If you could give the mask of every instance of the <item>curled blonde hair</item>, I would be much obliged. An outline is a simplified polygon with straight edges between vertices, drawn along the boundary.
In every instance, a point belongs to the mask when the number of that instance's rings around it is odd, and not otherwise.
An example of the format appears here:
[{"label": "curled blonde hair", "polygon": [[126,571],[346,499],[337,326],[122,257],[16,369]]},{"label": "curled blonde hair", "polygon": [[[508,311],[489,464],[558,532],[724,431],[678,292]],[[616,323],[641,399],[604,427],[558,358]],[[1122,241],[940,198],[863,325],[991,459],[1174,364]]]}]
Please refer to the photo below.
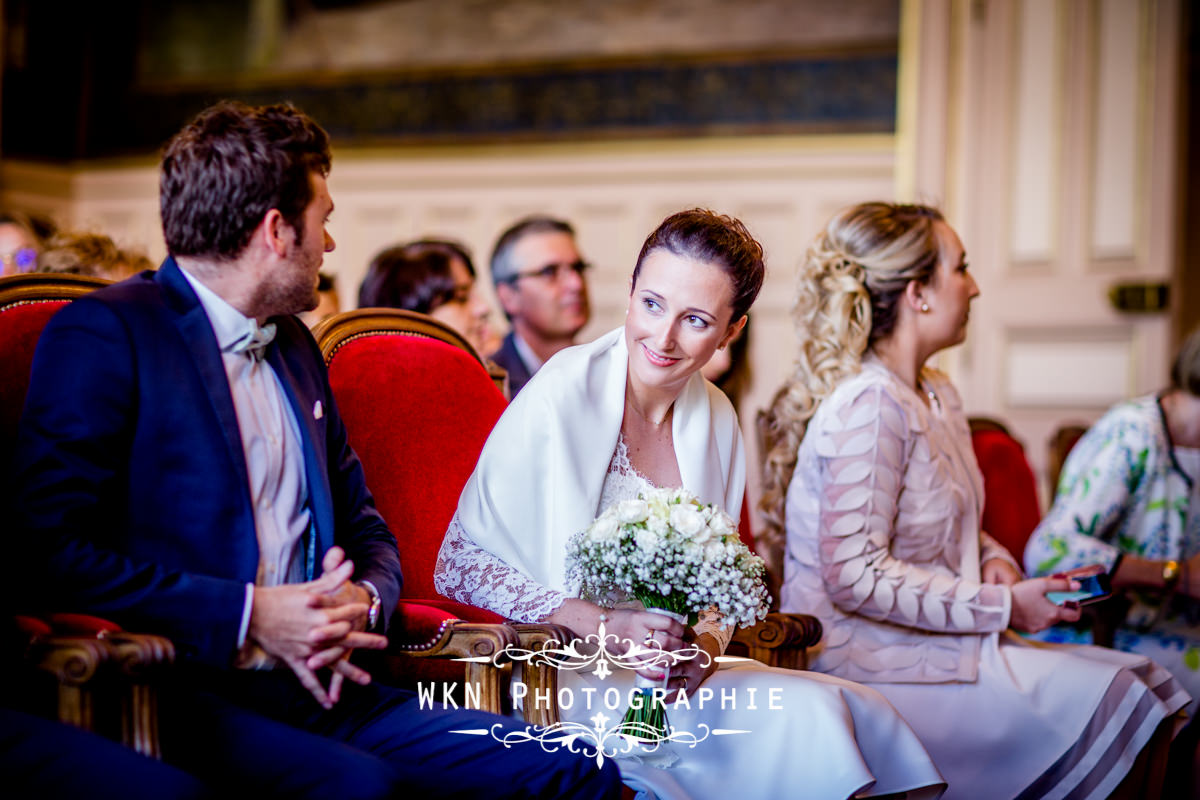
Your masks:
[{"label": "curled blonde hair", "polygon": [[800,349],[793,374],[775,395],[771,407],[759,417],[764,456],[763,495],[759,505],[765,524],[763,535],[768,552],[781,547],[786,535],[784,517],[786,494],[796,463],[798,449],[808,423],[820,404],[843,381],[860,370],[863,353],[877,341],[890,335],[896,324],[899,301],[909,282],[929,283],[933,278],[941,249],[933,224],[944,219],[938,210],[927,206],[868,202],[836,212],[810,246],[800,272],[795,303],[792,312]]}]

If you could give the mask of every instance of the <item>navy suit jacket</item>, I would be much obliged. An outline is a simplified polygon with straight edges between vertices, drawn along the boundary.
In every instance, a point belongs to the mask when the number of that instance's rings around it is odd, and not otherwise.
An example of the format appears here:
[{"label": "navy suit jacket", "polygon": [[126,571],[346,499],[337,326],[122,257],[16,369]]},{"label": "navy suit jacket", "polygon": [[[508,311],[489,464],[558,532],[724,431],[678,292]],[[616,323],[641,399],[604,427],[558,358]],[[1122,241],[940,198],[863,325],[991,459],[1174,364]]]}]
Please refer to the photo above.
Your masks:
[{"label": "navy suit jacket", "polygon": [[[202,305],[172,258],[156,273],[148,272],[77,299],[54,316],[39,339],[18,438],[14,489],[21,520],[55,610],[80,610],[108,617],[130,629],[169,636],[182,658],[225,667],[233,662],[247,583],[255,580],[259,556],[243,449],[231,393],[215,336]],[[316,526],[315,571],[328,547],[340,544],[355,563],[355,580],[369,579],[379,590],[385,614],[396,606],[402,580],[395,539],[376,510],[335,404],[321,355],[310,333],[295,317],[276,317],[277,335],[266,356],[278,375],[301,429],[310,506]]]},{"label": "navy suit jacket", "polygon": [[510,332],[503,340],[499,349],[488,357],[494,362],[506,370],[509,378],[510,397],[515,397],[522,388],[531,379],[532,374],[520,356],[515,344],[514,333]]}]

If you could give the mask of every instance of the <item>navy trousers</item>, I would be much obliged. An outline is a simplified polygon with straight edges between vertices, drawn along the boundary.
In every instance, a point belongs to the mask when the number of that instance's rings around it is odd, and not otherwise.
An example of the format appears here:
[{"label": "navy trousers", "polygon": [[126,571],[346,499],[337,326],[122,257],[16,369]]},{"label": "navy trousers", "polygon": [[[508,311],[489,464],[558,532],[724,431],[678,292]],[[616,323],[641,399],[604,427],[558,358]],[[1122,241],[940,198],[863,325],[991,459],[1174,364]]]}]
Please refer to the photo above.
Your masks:
[{"label": "navy trousers", "polygon": [[209,796],[199,781],[184,772],[141,755],[117,743],[63,724],[12,709],[0,708],[0,790],[6,798],[89,798],[120,800],[196,800]]},{"label": "navy trousers", "polygon": [[545,752],[537,742],[522,742],[508,748],[489,736],[458,734],[455,730],[489,728],[500,722],[507,730],[524,726],[514,720],[474,710],[420,709],[415,693],[374,683],[365,687],[346,682],[341,700],[329,711],[320,707],[287,669],[261,672],[206,672],[176,684],[165,698],[160,731],[165,759],[201,779],[221,794],[307,798],[459,797],[464,798],[617,798],[620,792],[619,773],[611,760],[598,769],[593,759],[565,751]]}]

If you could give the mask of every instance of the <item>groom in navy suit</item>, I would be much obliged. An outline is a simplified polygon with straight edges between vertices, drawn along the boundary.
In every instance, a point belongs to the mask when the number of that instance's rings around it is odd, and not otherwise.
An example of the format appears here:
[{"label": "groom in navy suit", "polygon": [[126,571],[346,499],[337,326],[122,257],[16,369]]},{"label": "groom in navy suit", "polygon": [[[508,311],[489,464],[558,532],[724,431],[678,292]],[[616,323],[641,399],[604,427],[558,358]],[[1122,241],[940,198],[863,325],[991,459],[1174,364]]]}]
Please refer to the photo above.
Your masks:
[{"label": "groom in navy suit", "polygon": [[307,329],[292,315],[315,307],[319,267],[334,244],[325,227],[334,205],[325,182],[331,162],[327,134],[309,118],[290,106],[253,107],[225,102],[205,111],[171,140],[164,154],[159,194],[168,258],[157,273],[145,273],[77,300],[55,316],[40,339],[19,436],[14,484],[24,544],[44,571],[34,583],[45,607],[90,611],[134,629],[170,636],[180,653],[176,679],[164,701],[163,742],[165,759],[234,794],[299,797],[386,797],[416,789],[432,796],[614,797],[620,783],[610,761],[600,771],[584,757],[530,745],[508,749],[491,738],[453,733],[505,722],[484,712],[420,710],[412,693],[378,686],[349,658],[355,649],[383,649],[389,616],[399,597],[401,573],[395,541],[375,507],[332,397],[321,356]]}]

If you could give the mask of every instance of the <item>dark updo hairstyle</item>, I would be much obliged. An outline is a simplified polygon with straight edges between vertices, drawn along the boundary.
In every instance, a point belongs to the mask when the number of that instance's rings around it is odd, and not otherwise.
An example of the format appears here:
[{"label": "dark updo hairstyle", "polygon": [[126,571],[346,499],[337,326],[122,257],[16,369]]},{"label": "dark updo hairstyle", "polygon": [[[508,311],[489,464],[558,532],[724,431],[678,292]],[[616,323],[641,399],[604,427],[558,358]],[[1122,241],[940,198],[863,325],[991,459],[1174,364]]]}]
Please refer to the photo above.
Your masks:
[{"label": "dark updo hairstyle", "polygon": [[638,257],[633,274],[633,286],[636,287],[642,264],[649,254],[657,250],[664,249],[681,258],[719,266],[729,278],[733,286],[732,311],[731,322],[735,322],[746,314],[761,289],[765,272],[763,249],[740,220],[705,209],[696,208],[671,215],[647,238]]},{"label": "dark updo hairstyle", "polygon": [[451,267],[452,257],[439,249],[420,249],[413,251],[407,246],[393,246],[382,251],[374,257],[360,286],[358,304],[360,308],[371,307],[397,308],[427,314],[454,298],[456,288]]},{"label": "dark updo hairstyle", "polygon": [[1171,371],[1171,382],[1173,387],[1200,398],[1200,327],[1196,327],[1187,337],[1181,345],[1173,363]]}]

